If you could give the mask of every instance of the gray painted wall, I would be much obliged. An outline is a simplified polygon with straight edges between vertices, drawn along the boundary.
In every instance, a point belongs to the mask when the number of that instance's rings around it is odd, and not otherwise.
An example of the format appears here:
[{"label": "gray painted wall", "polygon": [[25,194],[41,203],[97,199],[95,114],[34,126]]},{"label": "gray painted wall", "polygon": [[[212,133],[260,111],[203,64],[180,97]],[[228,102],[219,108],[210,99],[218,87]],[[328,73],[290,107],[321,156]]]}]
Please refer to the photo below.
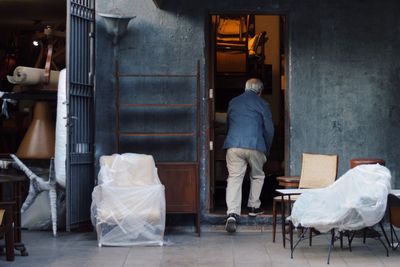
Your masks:
[{"label": "gray painted wall", "polygon": [[[128,33],[118,44],[118,56],[121,72],[193,72],[198,59],[201,63],[201,95],[205,95],[207,84],[207,68],[205,32],[208,12],[237,11],[260,13],[280,13],[288,15],[288,45],[287,70],[289,79],[287,85],[287,140],[288,174],[298,174],[300,170],[300,156],[302,152],[336,153],[340,155],[339,176],[349,168],[349,159],[356,157],[377,157],[385,159],[394,179],[392,184],[400,188],[400,138],[400,107],[399,103],[400,95],[400,0],[339,0],[335,1],[305,0],[288,1],[270,0],[200,1],[164,0],[162,10],[157,9],[152,0],[116,0],[112,2],[105,0],[97,0],[97,12],[118,12],[125,15],[138,16],[129,24]],[[97,16],[96,57],[96,157],[114,152],[114,130],[113,53],[111,39],[106,35],[102,19]],[[208,185],[206,169],[208,152],[203,148],[201,166],[201,203],[204,214],[208,198]],[[206,100],[202,98],[202,143],[206,142]]]}]

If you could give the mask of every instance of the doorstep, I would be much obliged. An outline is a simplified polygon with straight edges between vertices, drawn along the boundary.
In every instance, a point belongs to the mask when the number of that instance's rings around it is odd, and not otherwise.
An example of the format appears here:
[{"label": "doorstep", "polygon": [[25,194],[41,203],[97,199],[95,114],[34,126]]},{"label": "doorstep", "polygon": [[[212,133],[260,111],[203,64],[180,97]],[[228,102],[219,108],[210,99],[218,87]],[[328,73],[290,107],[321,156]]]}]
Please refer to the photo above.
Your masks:
[{"label": "doorstep", "polygon": [[[251,217],[246,214],[242,214],[240,217],[239,225],[244,226],[251,226],[258,225],[271,226],[272,224],[272,215],[270,214],[265,214],[259,215],[255,217]],[[203,215],[201,218],[201,225],[225,225],[226,214],[221,214],[210,213]],[[280,223],[280,217],[281,216],[277,217],[277,223]]]}]

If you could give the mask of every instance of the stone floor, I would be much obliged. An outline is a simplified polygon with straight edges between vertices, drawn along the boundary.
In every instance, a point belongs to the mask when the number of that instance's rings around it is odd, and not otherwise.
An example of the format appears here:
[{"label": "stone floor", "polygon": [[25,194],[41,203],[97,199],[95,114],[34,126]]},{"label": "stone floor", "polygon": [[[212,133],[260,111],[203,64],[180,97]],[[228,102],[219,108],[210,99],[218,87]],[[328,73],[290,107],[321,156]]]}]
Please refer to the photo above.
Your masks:
[{"label": "stone floor", "polygon": [[26,245],[29,255],[25,257],[17,255],[14,262],[7,262],[4,255],[0,255],[0,266],[38,267],[51,266],[61,267],[66,266],[80,267],[87,266],[99,267],[106,266],[116,267],[123,266],[171,266],[175,267],[184,266],[210,266],[214,267],[245,266],[257,267],[262,266],[292,267],[310,266],[391,266],[396,267],[400,266],[400,250],[391,251],[388,258],[382,245],[376,240],[368,238],[365,245],[361,239],[354,239],[352,252],[346,249],[342,250],[336,245],[332,253],[330,265],[326,263],[328,248],[328,235],[321,235],[313,239],[313,246],[309,247],[307,242],[302,242],[295,251],[293,260],[290,256],[290,250],[283,248],[280,238],[276,243],[272,243],[272,236],[271,227],[260,228],[254,227],[241,227],[235,235],[229,235],[223,230],[223,226],[217,226],[203,230],[201,237],[187,230],[170,232],[165,235],[165,245],[161,247],[97,247],[96,233],[71,233],[61,232],[55,239],[48,231],[23,231],[23,240]]}]

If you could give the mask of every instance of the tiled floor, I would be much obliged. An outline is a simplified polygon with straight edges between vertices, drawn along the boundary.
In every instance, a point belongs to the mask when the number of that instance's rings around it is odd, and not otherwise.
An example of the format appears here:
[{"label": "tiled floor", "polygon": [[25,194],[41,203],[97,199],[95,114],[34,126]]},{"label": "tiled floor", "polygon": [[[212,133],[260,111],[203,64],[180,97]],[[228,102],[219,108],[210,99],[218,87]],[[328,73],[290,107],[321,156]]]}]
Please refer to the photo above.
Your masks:
[{"label": "tiled floor", "polygon": [[390,251],[390,257],[387,257],[382,245],[376,240],[370,239],[364,245],[361,239],[355,239],[353,243],[353,251],[341,250],[337,245],[332,252],[330,265],[325,264],[328,251],[328,235],[322,235],[314,238],[313,246],[309,247],[307,242],[302,242],[295,252],[294,259],[290,259],[290,250],[282,248],[281,239],[276,243],[272,243],[271,227],[262,228],[252,227],[241,227],[236,234],[230,235],[224,232],[222,226],[210,228],[204,230],[200,238],[190,231],[168,233],[165,237],[165,245],[161,247],[98,247],[95,233],[69,233],[61,232],[58,237],[53,238],[50,232],[44,231],[40,232],[24,231],[22,236],[30,256],[24,257],[17,255],[14,262],[6,262],[4,255],[0,256],[0,266],[18,266],[35,267],[54,266],[58,267],[69,266],[77,267],[90,266],[100,267],[105,266],[115,267],[126,266],[169,266],[174,267],[185,266],[210,266],[214,267],[245,266],[257,267],[262,266],[293,267],[310,266],[387,266],[400,267],[400,249],[396,251]]}]

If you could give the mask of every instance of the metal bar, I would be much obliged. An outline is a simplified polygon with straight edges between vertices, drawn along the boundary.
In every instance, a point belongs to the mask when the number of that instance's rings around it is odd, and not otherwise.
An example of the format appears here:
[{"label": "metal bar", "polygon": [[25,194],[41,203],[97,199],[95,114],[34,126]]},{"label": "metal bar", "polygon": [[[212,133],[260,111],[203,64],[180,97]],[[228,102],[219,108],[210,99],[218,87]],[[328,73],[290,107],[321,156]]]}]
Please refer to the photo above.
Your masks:
[{"label": "metal bar", "polygon": [[123,132],[119,132],[119,135],[124,136],[195,136],[195,134],[194,132],[188,133],[189,132],[181,133],[133,133]]},{"label": "metal bar", "polygon": [[[73,3],[74,7],[75,7],[79,10],[83,10],[88,12],[92,12],[92,8],[78,3],[74,1]],[[72,16],[80,18],[86,18],[88,17],[84,15],[87,13],[80,14],[82,13],[76,12],[76,10],[75,9],[73,13],[71,13]]]},{"label": "metal bar", "polygon": [[200,156],[200,62],[198,59],[197,64],[197,70],[196,89],[196,102],[197,106],[196,115],[196,128],[197,133],[196,140],[197,143],[196,144],[197,151],[196,156],[197,157],[196,161],[199,162]]},{"label": "metal bar", "polygon": [[120,107],[120,93],[119,74],[119,67],[118,62],[119,61],[115,60],[115,75],[114,73],[115,79],[115,103],[116,127],[115,132],[116,130],[116,153],[119,153],[120,149],[120,139],[119,141],[120,125],[119,115]]},{"label": "metal bar", "polygon": [[149,74],[131,73],[119,73],[119,77],[190,77],[197,78],[197,73],[195,74]]},{"label": "metal bar", "polygon": [[293,259],[294,246],[293,245],[293,224],[290,220],[289,224],[289,228],[290,234],[289,232],[290,238],[290,242],[291,258]]},{"label": "metal bar", "polygon": [[[389,241],[385,231],[382,223],[383,219],[379,222],[379,225],[384,236],[386,241],[387,242],[389,243]],[[379,239],[385,248],[387,252],[387,256],[389,256],[389,252],[388,249],[384,243],[381,239],[379,235],[378,237]],[[389,245],[389,247],[391,247],[390,244]]]},{"label": "metal bar", "polygon": [[392,247],[393,250],[397,249],[399,246],[400,245],[398,236],[397,235],[392,224],[391,225],[391,231],[393,231],[393,234],[396,239],[397,243],[397,245],[395,246],[393,241],[393,237],[392,239],[390,247]]},{"label": "metal bar", "polygon": [[[84,59],[83,54],[84,56],[84,52],[87,52],[82,48],[84,48],[82,43],[83,37],[84,28],[82,24],[83,24],[82,18],[78,18],[77,23],[79,28],[83,30],[78,31],[78,38],[79,42],[78,47],[79,47],[78,52],[78,59],[82,59]],[[84,64],[80,66],[80,71],[77,72],[77,80],[81,82],[83,82],[82,76],[85,74],[83,74],[84,70]],[[82,7],[79,7],[79,11],[82,15]],[[78,92],[80,88],[78,86]],[[78,60],[77,59],[77,64],[78,62]]]},{"label": "metal bar", "polygon": [[283,242],[283,247],[285,248],[286,243],[285,230],[285,211],[284,196],[282,193],[281,198],[281,222]]},{"label": "metal bar", "polygon": [[[71,73],[72,59],[71,48],[73,48],[72,38],[73,34],[72,25],[72,17],[71,12],[72,14],[73,5],[71,1],[66,1],[67,5],[66,32],[66,67],[67,65],[66,74],[66,78],[67,86],[66,84],[67,114],[67,148],[66,146],[67,153],[71,152],[70,147],[71,140],[70,119],[69,117],[70,113],[70,101]],[[71,231],[71,198],[72,200],[71,191],[70,184],[71,184],[70,180],[71,174],[71,161],[69,155],[66,158],[66,231]]]},{"label": "metal bar", "polygon": [[[356,233],[356,231],[350,231],[349,230],[349,236],[348,240],[349,250],[351,253],[352,249],[352,242]],[[353,234],[350,236],[350,232]]]},{"label": "metal bar", "polygon": [[340,238],[340,248],[343,249],[343,231],[341,231],[339,232]]},{"label": "metal bar", "polygon": [[385,244],[380,236],[378,236],[378,239],[384,247],[386,251],[387,257],[389,257],[389,252],[388,248]]},{"label": "metal bar", "polygon": [[161,9],[162,4],[163,0],[153,0],[153,2],[157,8]]},{"label": "metal bar", "polygon": [[302,229],[303,230],[297,241],[295,245],[293,245],[293,228],[294,226],[292,222],[290,220],[289,224],[291,228],[290,229],[290,238],[291,258],[293,258],[293,254],[295,249],[299,244],[299,243],[305,239],[305,236],[307,232],[307,231],[311,230],[308,228],[304,228],[300,226]]},{"label": "metal bar", "polygon": [[335,239],[335,231],[333,228],[331,231],[331,241],[329,247],[328,253],[327,264],[331,263],[330,262],[330,259],[331,251],[333,247]]},{"label": "metal bar", "polygon": [[121,106],[136,107],[192,107],[196,104],[137,104],[127,103],[123,103],[119,105]]},{"label": "metal bar", "polygon": [[0,99],[6,99],[25,100],[56,100],[57,98],[57,91],[46,91],[38,90],[40,91],[24,92],[6,92]]}]

